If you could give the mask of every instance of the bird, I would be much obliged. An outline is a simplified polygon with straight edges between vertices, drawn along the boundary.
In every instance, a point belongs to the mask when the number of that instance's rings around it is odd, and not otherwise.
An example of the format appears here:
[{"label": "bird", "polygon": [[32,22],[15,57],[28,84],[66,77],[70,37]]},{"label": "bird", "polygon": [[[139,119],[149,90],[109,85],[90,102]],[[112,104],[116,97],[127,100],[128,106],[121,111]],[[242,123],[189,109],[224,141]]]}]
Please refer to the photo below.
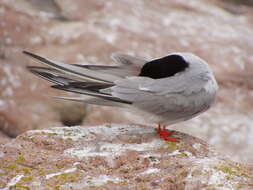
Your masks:
[{"label": "bird", "polygon": [[24,50],[23,53],[35,59],[47,67],[35,66],[27,66],[27,69],[34,74],[53,83],[52,88],[72,92],[82,95],[79,97],[57,97],[57,98],[104,106],[110,106],[128,108],[146,117],[153,122],[158,123],[157,132],[164,141],[178,142],[177,138],[173,136],[173,132],[167,129],[166,126],[185,121],[193,118],[206,111],[214,104],[218,89],[218,85],[214,76],[213,72],[206,61],[191,53],[187,52],[178,52],[170,53],[162,57],[151,59],[142,58],[123,53],[116,52],[111,55],[112,60],[118,65],[68,64],[52,60]]}]

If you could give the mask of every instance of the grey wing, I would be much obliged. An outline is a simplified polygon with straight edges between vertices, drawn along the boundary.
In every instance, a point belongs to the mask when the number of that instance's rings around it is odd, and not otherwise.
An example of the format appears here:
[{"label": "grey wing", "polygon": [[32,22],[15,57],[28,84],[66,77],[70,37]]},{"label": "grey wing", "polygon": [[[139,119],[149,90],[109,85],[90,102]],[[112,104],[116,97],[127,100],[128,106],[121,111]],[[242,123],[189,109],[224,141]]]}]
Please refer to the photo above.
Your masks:
[{"label": "grey wing", "polygon": [[[92,104],[106,105],[113,106],[122,106],[131,104],[133,102],[113,96],[110,91],[105,90],[115,85],[115,81],[119,80],[129,75],[134,75],[136,65],[140,65],[141,59],[136,58],[122,54],[113,54],[113,58],[122,65],[116,66],[94,65],[74,65],[57,62],[48,59],[34,54],[26,51],[24,53],[38,60],[49,67],[45,67],[27,66],[28,70],[40,77],[56,84],[52,86],[54,88],[84,95],[80,98],[63,97],[59,97],[59,98],[71,100],[76,101],[80,101]],[[126,61],[127,59],[129,59],[127,64]],[[143,63],[145,62],[143,59]]]},{"label": "grey wing", "polygon": [[33,58],[40,61],[42,63],[54,69],[55,70],[62,72],[70,76],[74,76],[80,78],[80,79],[84,79],[88,81],[97,81],[107,83],[111,83],[116,80],[120,78],[120,77],[113,75],[97,72],[91,69],[87,69],[87,68],[74,65],[68,64],[63,63],[54,61],[51,60],[37,55],[26,51],[22,51],[27,55],[28,55]]},{"label": "grey wing", "polygon": [[[131,101],[133,105],[142,110],[156,114],[161,116],[166,115],[167,120],[177,120],[186,115],[194,113],[194,106],[195,94],[197,94],[203,89],[202,87],[205,82],[204,80],[202,85],[198,79],[191,79],[194,81],[185,80],[179,76],[176,78],[172,77],[168,78],[155,80],[150,78],[142,77],[130,77],[126,79],[122,79],[117,81],[115,86],[109,88],[113,96],[129,101]],[[193,86],[189,86],[190,83]]]},{"label": "grey wing", "polygon": [[[167,96],[167,97],[177,94],[175,95],[181,94],[185,96],[192,95],[190,94],[196,93],[201,90],[206,82],[207,81],[201,80],[197,78],[191,77],[193,78],[188,78],[186,79],[183,75],[181,76],[176,76],[160,79],[153,79],[146,77],[139,77],[135,76],[131,77],[128,77],[124,79],[117,80],[115,83],[116,85],[110,88],[112,92],[111,93],[120,98],[123,98],[128,99],[133,102],[138,101],[141,96],[138,96],[138,93],[143,94],[155,96]],[[137,99],[133,98],[136,93]],[[134,96],[129,96],[128,94],[132,94]]]}]

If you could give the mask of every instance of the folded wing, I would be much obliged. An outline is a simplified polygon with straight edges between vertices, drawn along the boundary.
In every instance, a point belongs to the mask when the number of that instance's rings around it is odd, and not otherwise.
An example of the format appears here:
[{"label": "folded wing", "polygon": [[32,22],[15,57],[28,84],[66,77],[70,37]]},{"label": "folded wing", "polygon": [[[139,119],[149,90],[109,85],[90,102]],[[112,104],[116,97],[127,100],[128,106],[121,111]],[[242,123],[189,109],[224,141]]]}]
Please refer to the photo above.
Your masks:
[{"label": "folded wing", "polygon": [[115,85],[115,81],[122,79],[128,76],[134,75],[135,73],[139,73],[138,67],[145,63],[145,60],[138,59],[124,54],[113,54],[113,58],[116,62],[121,64],[118,66],[94,65],[83,65],[67,64],[59,62],[54,61],[26,51],[23,52],[23,53],[39,61],[49,67],[27,66],[27,69],[34,74],[40,77],[56,84],[51,87],[58,89],[85,95],[85,96],[79,98],[63,97],[58,97],[58,98],[71,100],[76,101],[80,101],[92,104],[106,105],[113,106],[121,106],[125,104],[132,104],[132,102],[116,97],[111,94],[111,90],[105,90],[110,88]]}]

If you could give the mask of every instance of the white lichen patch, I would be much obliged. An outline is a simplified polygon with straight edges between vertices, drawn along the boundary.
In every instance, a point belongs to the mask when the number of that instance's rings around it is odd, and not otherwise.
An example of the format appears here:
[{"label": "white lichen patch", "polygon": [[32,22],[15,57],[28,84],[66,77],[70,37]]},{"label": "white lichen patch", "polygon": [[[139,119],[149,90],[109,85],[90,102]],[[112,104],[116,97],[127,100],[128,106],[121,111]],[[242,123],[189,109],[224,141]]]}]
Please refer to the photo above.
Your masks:
[{"label": "white lichen patch", "polygon": [[101,156],[106,157],[110,155],[109,153],[101,152],[97,152],[96,153],[95,148],[94,146],[90,146],[90,147],[85,146],[83,147],[71,148],[64,151],[64,154],[78,157],[80,159],[87,157],[92,157]]},{"label": "white lichen patch", "polygon": [[164,144],[160,139],[156,139],[150,142],[137,144],[119,144],[105,143],[100,147],[101,151],[109,152],[119,154],[128,150],[140,151],[144,151],[153,150],[157,148],[159,148]]},{"label": "white lichen patch", "polygon": [[141,173],[140,174],[142,175],[146,175],[154,173],[157,173],[161,170],[157,168],[148,168],[148,169]]},{"label": "white lichen patch", "polygon": [[70,168],[62,172],[53,173],[51,174],[47,174],[45,177],[45,179],[50,179],[50,178],[64,174],[71,173],[76,171],[76,168]]},{"label": "white lichen patch", "polygon": [[98,187],[102,186],[106,184],[115,184],[128,182],[128,181],[118,178],[120,177],[104,175],[92,176],[87,175],[86,177],[82,179],[82,183],[69,183],[61,186],[61,188],[66,189],[86,189],[87,187],[91,187],[93,188],[97,186]]},{"label": "white lichen patch", "polygon": [[77,127],[56,127],[54,128],[42,130],[34,130],[28,131],[28,134],[38,135],[45,134],[49,134],[54,135],[60,138],[65,139],[70,139],[74,141],[78,141],[81,137],[82,138],[87,141],[94,140],[95,138],[95,136],[91,134],[90,133],[87,129],[86,131],[85,128]]},{"label": "white lichen patch", "polygon": [[181,155],[189,157],[193,157],[192,153],[187,151],[174,150],[174,151],[168,154],[168,155],[173,156],[174,156],[178,155],[183,156]]},{"label": "white lichen patch", "polygon": [[[226,164],[225,162],[221,162],[221,161],[215,158],[206,158],[202,159],[196,159],[193,164],[193,166],[190,171],[187,177],[186,178],[187,183],[186,188],[191,189],[193,184],[199,183],[200,184],[207,184],[213,187],[218,190],[233,190],[237,189],[238,183],[238,182],[243,183],[247,181],[246,177],[242,175],[234,174],[237,172],[225,172],[222,170],[222,166]],[[216,166],[221,166],[221,168],[220,168]]]},{"label": "white lichen patch", "polygon": [[105,140],[110,140],[114,138],[119,135],[130,135],[132,136],[140,134],[145,134],[154,132],[153,128],[149,128],[147,127],[144,132],[142,127],[138,126],[118,125],[114,124],[116,125],[104,125],[92,127],[83,127],[79,126],[71,127],[55,127],[50,129],[42,130],[34,130],[28,131],[28,134],[40,135],[42,133],[54,135],[63,139],[70,139],[74,141],[77,141],[81,139],[85,141],[89,141],[93,140],[97,137],[95,136],[100,136],[100,140],[107,139]]},{"label": "white lichen patch", "polygon": [[181,154],[179,150],[177,150],[173,151],[174,152],[167,154],[171,156],[172,156]]},{"label": "white lichen patch", "polygon": [[84,128],[86,129],[92,133],[97,133],[95,134],[101,135],[107,138],[112,139],[108,137],[113,137],[120,135],[129,135],[153,133],[154,131],[154,129],[150,127],[145,128],[145,130],[143,130],[143,127],[131,125],[125,125],[119,124],[121,125],[114,124],[112,125],[104,125],[93,127]]},{"label": "white lichen patch", "polygon": [[192,157],[193,156],[191,152],[185,151],[182,152],[189,157]]},{"label": "white lichen patch", "polygon": [[[227,174],[223,172],[219,171],[215,171],[214,169],[210,169],[207,171],[212,173],[212,174],[209,178],[208,184],[212,185],[223,184],[224,182],[225,179],[226,181]],[[230,189],[234,188],[231,185],[233,184],[230,184],[228,188]]]},{"label": "white lichen patch", "polygon": [[73,166],[77,166],[81,164],[80,162],[77,162],[73,163]]},{"label": "white lichen patch", "polygon": [[201,150],[199,149],[203,146],[199,143],[195,143],[191,146],[195,149],[197,150]]},{"label": "white lichen patch", "polygon": [[109,176],[105,175],[102,175],[95,177],[88,180],[88,184],[90,185],[99,186],[103,185],[107,183],[118,183],[123,182],[123,180],[117,177]]},{"label": "white lichen patch", "polygon": [[210,173],[209,179],[210,180],[206,181],[209,185],[218,186],[216,187],[220,190],[233,190],[237,189],[236,186],[237,185],[239,180],[230,179],[230,175],[221,171],[218,171],[212,168],[211,167],[208,171],[208,173]]},{"label": "white lichen patch", "polygon": [[7,184],[5,188],[0,189],[1,190],[10,190],[11,188],[12,187],[16,185],[24,176],[22,173],[21,175],[17,175],[10,180]]},{"label": "white lichen patch", "polygon": [[110,143],[102,142],[97,144],[84,146],[83,144],[82,147],[68,149],[64,151],[64,154],[73,155],[71,156],[76,156],[81,159],[87,157],[94,157],[98,156],[105,157],[114,157],[120,155],[125,152],[129,150],[136,151],[147,151],[157,149],[163,146],[164,142],[159,139],[157,139],[150,142],[137,144],[117,143]]}]

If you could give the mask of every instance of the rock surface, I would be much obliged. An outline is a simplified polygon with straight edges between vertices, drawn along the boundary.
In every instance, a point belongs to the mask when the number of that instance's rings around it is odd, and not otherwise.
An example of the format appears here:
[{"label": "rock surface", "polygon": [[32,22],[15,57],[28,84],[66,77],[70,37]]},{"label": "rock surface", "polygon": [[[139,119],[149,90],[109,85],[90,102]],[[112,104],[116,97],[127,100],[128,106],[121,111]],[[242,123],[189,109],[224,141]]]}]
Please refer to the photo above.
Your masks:
[{"label": "rock surface", "polygon": [[0,190],[21,189],[31,189],[42,190],[46,189],[59,190],[80,189],[84,190],[93,189],[111,189],[120,190],[135,189],[156,190],[169,189],[178,190],[185,189],[189,190],[202,189],[211,189],[216,190],[227,189],[231,190],[236,189],[248,190],[252,189],[253,183],[253,167],[231,161],[218,154],[208,145],[203,141],[194,137],[175,131],[174,136],[181,140],[178,143],[166,142],[160,139],[153,128],[147,126],[127,125],[103,125],[105,126],[67,127],[60,127],[43,130],[35,130],[29,131],[19,136],[14,140],[0,147]]},{"label": "rock surface", "polygon": [[[0,130],[9,137],[14,137],[27,130],[48,128],[48,126],[87,124],[95,124],[107,122],[142,123],[128,113],[114,109],[78,105],[71,102],[57,101],[44,97],[44,95],[58,95],[62,92],[49,89],[47,83],[27,73],[25,65],[35,63],[21,54],[22,50],[26,49],[45,56],[70,63],[82,63],[111,64],[109,57],[112,52],[119,51],[149,58],[161,56],[173,51],[190,51],[202,57],[209,62],[214,71],[220,86],[219,96],[216,106],[206,113],[188,122],[177,125],[177,129],[199,137],[214,145],[218,150],[231,156],[233,160],[253,163],[253,98],[252,87],[253,59],[252,55],[253,43],[253,10],[251,1],[207,0],[200,1],[190,0],[153,1],[135,0],[122,1],[116,0],[109,1],[89,0],[84,1],[56,0],[0,0],[0,88],[5,90],[0,90]],[[69,115],[64,110],[76,114]]]}]

